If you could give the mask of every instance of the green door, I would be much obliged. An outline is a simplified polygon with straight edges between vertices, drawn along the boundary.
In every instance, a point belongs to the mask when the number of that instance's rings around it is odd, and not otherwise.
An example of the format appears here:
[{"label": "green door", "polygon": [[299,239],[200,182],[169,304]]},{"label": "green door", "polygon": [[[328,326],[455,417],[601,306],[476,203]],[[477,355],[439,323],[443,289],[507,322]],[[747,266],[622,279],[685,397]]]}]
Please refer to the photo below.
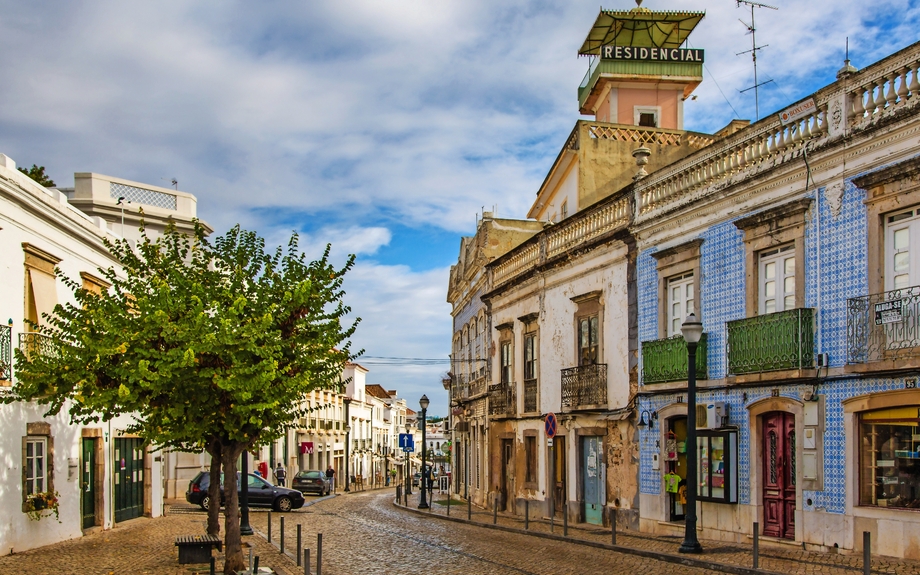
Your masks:
[{"label": "green door", "polygon": [[95,483],[96,479],[95,467],[96,463],[95,458],[95,440],[91,438],[82,438],[82,460],[81,481],[82,503],[82,528],[86,529],[96,525],[95,503],[96,499]]},{"label": "green door", "polygon": [[144,507],[143,494],[144,477],[142,440],[138,438],[115,438],[114,470],[115,488],[115,521],[120,522],[142,516]]},{"label": "green door", "polygon": [[583,440],[583,464],[585,520],[588,524],[603,525],[603,513],[605,497],[603,460],[602,455],[602,438],[597,436],[585,436]]}]

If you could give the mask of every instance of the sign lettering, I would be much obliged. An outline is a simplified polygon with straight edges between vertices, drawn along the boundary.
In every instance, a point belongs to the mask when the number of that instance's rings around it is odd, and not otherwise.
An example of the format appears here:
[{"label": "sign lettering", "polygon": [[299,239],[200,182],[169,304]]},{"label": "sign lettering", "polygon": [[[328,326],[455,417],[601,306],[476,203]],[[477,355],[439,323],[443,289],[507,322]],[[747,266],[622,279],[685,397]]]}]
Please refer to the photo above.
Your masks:
[{"label": "sign lettering", "polygon": [[903,303],[902,299],[895,300],[877,303],[875,305],[875,324],[880,325],[890,323],[900,323],[903,319],[902,315]]},{"label": "sign lettering", "polygon": [[608,60],[662,61],[671,62],[695,62],[702,63],[704,59],[704,49],[688,49],[645,47],[621,46],[604,45],[601,49],[601,58]]}]

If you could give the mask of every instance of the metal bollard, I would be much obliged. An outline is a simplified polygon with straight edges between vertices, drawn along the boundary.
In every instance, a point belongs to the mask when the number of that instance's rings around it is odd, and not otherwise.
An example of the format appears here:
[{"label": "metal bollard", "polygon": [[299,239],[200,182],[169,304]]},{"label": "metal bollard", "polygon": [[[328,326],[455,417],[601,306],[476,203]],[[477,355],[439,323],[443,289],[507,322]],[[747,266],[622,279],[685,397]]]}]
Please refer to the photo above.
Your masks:
[{"label": "metal bollard", "polygon": [[316,569],[317,575],[322,575],[322,533],[317,533],[317,565]]},{"label": "metal bollard", "polygon": [[450,514],[451,499],[452,495],[448,490],[447,499],[447,515],[449,518]]},{"label": "metal bollard", "polygon": [[753,568],[758,570],[759,566],[759,523],[754,521],[753,526]]},{"label": "metal bollard", "polygon": [[215,575],[215,557],[211,556],[210,559],[209,571],[210,575]]},{"label": "metal bollard", "polygon": [[284,554],[285,542],[285,517],[282,515],[280,519],[280,544],[279,548],[281,554]]},{"label": "metal bollard", "polygon": [[524,521],[525,530],[529,530],[529,500],[525,500],[525,523]]},{"label": "metal bollard", "polygon": [[610,512],[611,532],[611,545],[617,545],[617,522],[618,514],[616,508],[611,508]]},{"label": "metal bollard", "polygon": [[301,565],[302,535],[302,525],[297,523],[297,530],[296,528],[297,534],[296,536],[297,540],[297,554],[296,560],[298,568]]},{"label": "metal bollard", "polygon": [[871,569],[871,534],[867,531],[863,531],[863,571],[864,575],[870,575]]},{"label": "metal bollard", "polygon": [[272,541],[272,512],[268,510],[267,529],[267,539],[270,544]]},{"label": "metal bollard", "polygon": [[497,522],[497,497],[496,495],[493,499],[493,525],[498,523]]},{"label": "metal bollard", "polygon": [[564,507],[563,522],[563,534],[566,538],[568,535],[568,523],[567,502]]},{"label": "metal bollard", "polygon": [[554,512],[550,517],[551,533],[554,533]]},{"label": "metal bollard", "polygon": [[258,573],[259,569],[259,556],[255,556],[253,565],[253,569],[252,573],[254,574]]},{"label": "metal bollard", "polygon": [[310,575],[310,549],[305,547],[304,552],[304,565],[303,563],[304,571],[304,575]]},{"label": "metal bollard", "polygon": [[470,521],[471,521],[471,497],[468,497],[468,501],[467,520]]}]

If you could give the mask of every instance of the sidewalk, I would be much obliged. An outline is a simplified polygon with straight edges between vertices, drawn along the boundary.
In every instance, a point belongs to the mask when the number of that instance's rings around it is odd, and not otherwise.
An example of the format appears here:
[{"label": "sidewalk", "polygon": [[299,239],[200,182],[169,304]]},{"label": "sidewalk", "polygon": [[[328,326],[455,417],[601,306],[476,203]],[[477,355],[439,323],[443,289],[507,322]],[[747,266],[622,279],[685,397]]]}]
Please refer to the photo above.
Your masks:
[{"label": "sidewalk", "polygon": [[[699,555],[687,555],[677,553],[683,537],[662,536],[619,530],[616,535],[616,546],[611,545],[612,538],[611,529],[585,524],[569,524],[567,536],[561,521],[551,521],[545,518],[531,517],[525,531],[524,517],[501,512],[496,514],[493,526],[493,512],[473,505],[469,509],[465,500],[459,505],[451,504],[448,518],[447,493],[434,492],[429,509],[419,511],[419,491],[413,490],[408,507],[395,503],[396,488],[392,488],[394,506],[415,513],[428,515],[442,520],[467,522],[467,514],[471,511],[471,522],[490,529],[494,528],[526,533],[534,536],[568,540],[575,544],[588,545],[655,558],[687,565],[692,564],[716,571],[741,574],[772,573],[786,575],[852,575],[863,572],[862,554],[807,551],[799,545],[760,539],[759,569],[753,569],[753,545],[700,539],[704,552]],[[871,572],[900,575],[920,575],[920,561],[871,556]],[[460,501],[460,497],[454,494],[453,503]]]}]

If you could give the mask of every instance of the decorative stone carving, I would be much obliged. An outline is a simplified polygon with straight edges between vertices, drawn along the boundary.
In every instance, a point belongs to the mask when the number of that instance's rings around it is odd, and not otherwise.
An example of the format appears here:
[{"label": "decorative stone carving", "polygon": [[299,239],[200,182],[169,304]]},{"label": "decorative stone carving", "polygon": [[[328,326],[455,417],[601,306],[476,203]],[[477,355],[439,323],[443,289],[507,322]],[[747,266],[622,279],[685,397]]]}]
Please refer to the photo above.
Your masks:
[{"label": "decorative stone carving", "polygon": [[824,191],[824,196],[830,211],[835,220],[838,218],[840,214],[842,206],[842,202],[845,189],[845,184],[841,181],[828,185]]}]

